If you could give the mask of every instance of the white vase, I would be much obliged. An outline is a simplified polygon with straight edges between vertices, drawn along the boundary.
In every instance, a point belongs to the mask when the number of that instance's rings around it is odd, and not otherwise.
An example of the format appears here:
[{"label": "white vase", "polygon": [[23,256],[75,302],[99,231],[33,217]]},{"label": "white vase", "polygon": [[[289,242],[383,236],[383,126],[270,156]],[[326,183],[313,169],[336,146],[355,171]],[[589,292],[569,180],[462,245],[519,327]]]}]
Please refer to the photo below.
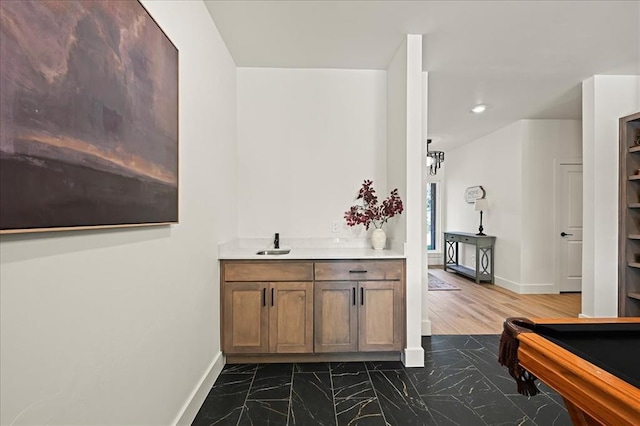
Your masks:
[{"label": "white vase", "polygon": [[386,242],[386,234],[384,230],[382,229],[374,229],[372,234],[371,237],[371,241],[373,249],[378,250],[382,250],[385,248]]}]

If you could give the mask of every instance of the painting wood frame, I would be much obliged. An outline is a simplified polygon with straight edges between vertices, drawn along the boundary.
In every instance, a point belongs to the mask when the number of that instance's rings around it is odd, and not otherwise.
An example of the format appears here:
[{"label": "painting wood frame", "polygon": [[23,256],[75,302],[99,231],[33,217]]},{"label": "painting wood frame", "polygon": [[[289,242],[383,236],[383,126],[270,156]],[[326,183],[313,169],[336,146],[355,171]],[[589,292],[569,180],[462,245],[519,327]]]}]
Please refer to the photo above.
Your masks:
[{"label": "painting wood frame", "polygon": [[0,2],[0,158],[0,234],[176,224],[179,220],[179,203],[178,50],[138,0],[120,1],[41,0],[37,1]]}]

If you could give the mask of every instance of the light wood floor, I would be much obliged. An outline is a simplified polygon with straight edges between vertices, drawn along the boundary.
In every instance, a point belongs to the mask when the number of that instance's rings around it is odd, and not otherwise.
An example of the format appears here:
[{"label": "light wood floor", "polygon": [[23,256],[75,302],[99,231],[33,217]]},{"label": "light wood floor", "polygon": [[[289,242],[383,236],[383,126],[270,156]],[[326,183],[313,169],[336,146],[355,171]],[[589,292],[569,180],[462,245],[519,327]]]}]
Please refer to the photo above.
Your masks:
[{"label": "light wood floor", "polygon": [[428,291],[428,300],[429,318],[432,325],[432,334],[498,334],[502,332],[503,322],[505,318],[514,316],[555,318],[566,317],[577,317],[581,309],[581,293],[571,293],[551,295],[521,295],[492,284],[478,284],[464,277],[443,270],[430,267],[429,272],[444,281],[462,289],[458,291]]}]

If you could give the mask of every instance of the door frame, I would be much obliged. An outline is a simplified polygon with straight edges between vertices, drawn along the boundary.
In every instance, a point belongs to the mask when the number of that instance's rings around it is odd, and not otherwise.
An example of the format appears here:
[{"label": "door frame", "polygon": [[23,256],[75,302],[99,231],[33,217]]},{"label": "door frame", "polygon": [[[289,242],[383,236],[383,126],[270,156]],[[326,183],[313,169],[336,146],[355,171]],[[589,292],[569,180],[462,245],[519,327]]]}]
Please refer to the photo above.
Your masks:
[{"label": "door frame", "polygon": [[[562,249],[562,240],[556,238],[563,230],[558,220],[558,211],[561,200],[561,195],[558,187],[560,174],[562,173],[561,167],[565,165],[578,165],[582,166],[584,171],[583,158],[573,157],[575,158],[557,159],[554,160],[554,231],[554,273],[553,280],[554,292],[558,294],[560,293],[560,284],[557,279],[560,275],[560,267],[559,256]],[[583,194],[584,192],[584,180],[583,182]],[[584,211],[584,202],[583,204],[583,213]]]}]

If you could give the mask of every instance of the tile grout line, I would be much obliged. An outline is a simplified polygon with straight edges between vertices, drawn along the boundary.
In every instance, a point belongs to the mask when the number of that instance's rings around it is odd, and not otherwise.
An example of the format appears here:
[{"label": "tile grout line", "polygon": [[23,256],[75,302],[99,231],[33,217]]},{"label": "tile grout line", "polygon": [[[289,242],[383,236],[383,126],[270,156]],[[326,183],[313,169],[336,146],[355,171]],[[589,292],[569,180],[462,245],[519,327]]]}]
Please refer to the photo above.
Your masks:
[{"label": "tile grout line", "polygon": [[[496,384],[485,374],[483,372],[476,364],[465,355],[464,349],[455,348],[455,350],[461,354],[471,363],[473,368],[483,377],[488,380],[495,389],[511,402]],[[481,350],[486,348],[483,343],[473,337],[473,335],[468,335],[469,337],[481,346],[481,348],[476,350]],[[478,414],[478,415],[485,425],[490,426],[485,420],[484,416],[480,416],[480,414],[476,412],[476,410],[469,406],[473,412]],[[526,413],[522,413],[527,417]]]},{"label": "tile grout line", "polygon": [[[431,412],[431,411],[426,402],[425,402],[423,397],[418,390],[414,383],[411,379],[410,375],[407,373],[406,368],[403,363],[403,370],[402,370],[406,376],[408,382],[410,383],[419,399],[422,401],[425,406],[425,408],[430,417],[434,422],[434,424],[438,424],[436,423],[435,422],[435,418]],[[425,350],[425,358],[427,352]],[[425,361],[426,364],[426,358],[424,361]],[[425,368],[427,367],[423,367],[421,368]]]},{"label": "tile grout line", "polygon": [[[488,379],[484,373],[480,369],[477,365],[467,358],[464,353],[463,350],[456,348],[455,351],[461,354],[464,358],[468,360],[472,367],[471,368],[477,372],[483,377]],[[469,406],[468,408],[475,413],[486,426],[490,426],[482,415],[475,410],[474,408]],[[492,386],[500,393],[500,390],[494,383],[489,380]],[[479,342],[475,338],[471,338],[483,346],[481,347],[484,348],[484,346]],[[466,401],[464,401],[462,405],[466,407]]]},{"label": "tile grout line", "polygon": [[[449,349],[442,349],[442,351],[451,350],[461,354],[471,364],[471,368],[479,373],[484,377],[488,379],[473,362],[466,357],[463,349],[453,346]],[[441,336],[466,336],[468,341],[469,337],[482,347],[479,349],[467,349],[470,350],[480,350],[485,348],[484,344],[473,337],[473,335],[465,335],[461,334],[459,335],[438,335]],[[411,379],[409,375],[407,374],[409,382],[410,382],[420,397],[424,402],[424,397],[435,396],[439,395],[421,395],[418,391],[415,383]],[[475,409],[468,407],[463,401],[463,406],[464,406],[472,410],[482,422],[484,425],[489,426],[484,417],[477,413]],[[425,350],[425,366],[427,361],[426,357],[430,354],[439,351],[428,350],[430,351]],[[458,401],[462,402],[458,397],[463,395],[440,395],[454,398]],[[494,383],[490,381],[496,390],[500,392],[499,388]],[[433,420],[435,420],[428,406],[426,407]],[[460,369],[451,369],[454,370],[467,371],[469,368],[462,368]],[[444,368],[442,367],[433,367],[436,368]],[[434,334],[430,337],[433,338]]]},{"label": "tile grout line", "polygon": [[296,363],[292,363],[291,381],[290,386],[290,391],[288,405],[287,416],[287,420],[286,424],[288,425],[290,420],[292,409],[293,402],[292,399],[294,380],[294,376]]},{"label": "tile grout line", "polygon": [[364,365],[372,388],[379,407],[380,408],[380,412],[385,423],[385,425],[389,425],[391,424],[386,421],[386,416],[383,409],[376,389],[371,378],[371,375],[369,369],[366,362],[365,361]]},{"label": "tile grout line", "polygon": [[236,426],[239,426],[242,415],[245,410],[247,406],[247,400],[256,377],[257,373],[258,365],[260,364],[256,364],[256,365],[250,385],[247,391],[247,394],[241,410],[240,413],[239,417],[236,423]]},{"label": "tile grout line", "polygon": [[335,391],[333,381],[333,377],[331,363],[332,362],[328,362],[330,383],[332,396],[334,415],[335,420],[336,422],[336,426],[338,426],[339,425],[337,415],[337,408],[335,395]]},{"label": "tile grout line", "polygon": [[[564,419],[567,415],[566,408],[556,400],[557,393],[550,389],[548,393],[541,389],[542,394],[538,398],[544,398],[542,407],[534,398],[526,398],[530,401],[521,400],[511,390],[503,380],[509,378],[500,372],[504,369],[492,367],[496,358],[495,335],[491,338],[486,338],[482,335],[449,335],[442,335],[444,346],[455,345],[450,348],[453,352],[463,355],[460,360],[466,359],[470,369],[476,372],[479,376],[492,390],[485,395],[496,395],[489,398],[506,401],[495,404],[504,407],[505,413],[497,417],[496,421],[511,416],[514,420],[531,422],[532,426],[538,426],[544,423],[549,416],[545,414],[541,415],[537,414],[541,408],[547,406],[552,409],[549,415],[555,415],[556,419]],[[396,375],[403,374],[410,383],[406,385],[408,390],[413,388],[417,396],[417,401],[426,405],[426,415],[429,421],[436,421],[440,415],[446,415],[450,410],[440,404],[449,401],[454,404],[452,414],[463,408],[469,411],[469,416],[473,415],[477,424],[487,425],[489,421],[480,413],[484,411],[474,401],[465,399],[466,393],[460,393],[461,387],[451,388],[452,391],[458,390],[458,396],[447,391],[441,394],[435,394],[423,385],[422,374],[413,373],[409,374],[409,370],[414,371],[415,369],[401,365],[394,366],[378,365],[374,362],[363,362],[373,394],[376,399],[383,422],[388,426],[390,425],[386,418],[386,413],[381,403],[381,397],[385,396],[386,382],[381,383],[381,392],[377,391],[372,379],[375,373],[380,373],[379,379],[389,380],[388,374]],[[235,425],[239,426],[248,420],[250,416],[261,416],[262,410],[267,407],[260,407],[251,415],[247,414],[248,419],[242,420],[244,412],[248,412],[248,402],[257,378],[257,372],[261,364],[245,364],[242,366],[253,368],[252,376],[243,402],[238,405],[234,405],[232,412],[240,408],[239,416]],[[331,394],[331,402],[333,406],[335,425],[339,425],[337,402],[351,399],[355,404],[366,402],[366,398],[359,397],[355,398],[337,398],[332,363],[327,362],[327,369],[329,375]],[[294,378],[303,371],[297,372],[295,363],[290,363],[290,390],[287,402],[288,409],[285,418],[285,425],[294,424],[296,420],[293,411],[293,394],[302,396],[294,391],[293,387],[296,380],[302,380]],[[450,350],[434,349],[432,339],[431,344],[423,339],[422,345],[425,350],[425,364],[424,371],[428,374],[430,370],[448,367],[437,367],[440,358],[432,359],[439,352],[446,352]],[[247,371],[236,372],[235,375],[248,376]],[[418,390],[418,386],[428,392],[423,396]],[[445,355],[444,360],[450,365],[449,355]],[[437,362],[433,368],[426,368],[433,362]],[[283,399],[275,399],[271,401],[286,401]],[[429,408],[429,404],[434,404],[434,409]],[[459,337],[466,337],[465,341],[461,341]],[[447,337],[457,337],[451,341]],[[390,415],[394,415],[395,411],[391,410]],[[392,401],[385,397],[387,403]],[[348,412],[344,420],[349,418]],[[538,383],[543,387],[543,381]],[[228,374],[234,371],[227,371]],[[478,345],[470,344],[474,342]],[[475,410],[480,408],[480,412]],[[557,414],[556,409],[560,410]]]},{"label": "tile grout line", "polygon": [[[475,369],[493,386],[494,386],[497,391],[508,401],[514,406],[528,419],[536,426],[538,424],[532,419],[519,407],[493,382],[491,378],[486,375],[473,361],[472,363]],[[479,350],[486,349],[488,350],[483,343],[473,337],[473,335],[468,335],[475,341],[482,346]],[[459,351],[465,356],[464,350],[460,349],[456,349]]]}]

